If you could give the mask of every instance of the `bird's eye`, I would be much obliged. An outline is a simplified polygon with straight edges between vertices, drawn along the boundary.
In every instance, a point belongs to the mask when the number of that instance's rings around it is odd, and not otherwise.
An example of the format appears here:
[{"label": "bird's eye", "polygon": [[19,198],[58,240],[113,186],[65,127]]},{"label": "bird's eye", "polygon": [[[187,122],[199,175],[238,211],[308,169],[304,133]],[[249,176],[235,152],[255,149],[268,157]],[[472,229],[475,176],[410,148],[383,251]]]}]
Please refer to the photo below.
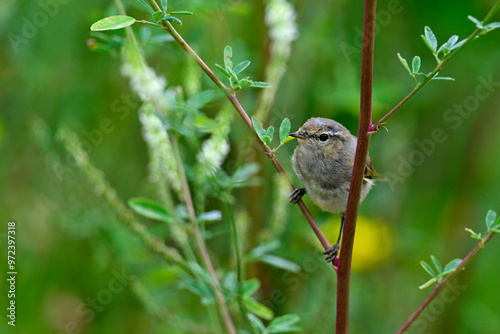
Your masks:
[{"label": "bird's eye", "polygon": [[328,140],[329,137],[328,134],[324,133],[322,133],[319,137],[320,140],[324,142],[324,141]]}]

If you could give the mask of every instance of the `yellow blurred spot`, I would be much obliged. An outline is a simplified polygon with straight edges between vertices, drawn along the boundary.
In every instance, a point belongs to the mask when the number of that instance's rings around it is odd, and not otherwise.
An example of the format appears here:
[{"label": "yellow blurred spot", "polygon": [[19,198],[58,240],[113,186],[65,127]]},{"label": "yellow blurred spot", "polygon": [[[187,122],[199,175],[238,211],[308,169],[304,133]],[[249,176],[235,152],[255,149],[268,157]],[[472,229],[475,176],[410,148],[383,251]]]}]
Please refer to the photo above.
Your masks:
[{"label": "yellow blurred spot", "polygon": [[[388,259],[393,247],[392,236],[389,226],[382,221],[368,218],[363,216],[359,216],[356,229],[352,263],[352,270],[360,272],[372,270],[383,265],[383,262]],[[327,239],[333,244],[337,239],[340,226],[340,216],[331,216],[333,217],[323,224],[322,229]]]}]

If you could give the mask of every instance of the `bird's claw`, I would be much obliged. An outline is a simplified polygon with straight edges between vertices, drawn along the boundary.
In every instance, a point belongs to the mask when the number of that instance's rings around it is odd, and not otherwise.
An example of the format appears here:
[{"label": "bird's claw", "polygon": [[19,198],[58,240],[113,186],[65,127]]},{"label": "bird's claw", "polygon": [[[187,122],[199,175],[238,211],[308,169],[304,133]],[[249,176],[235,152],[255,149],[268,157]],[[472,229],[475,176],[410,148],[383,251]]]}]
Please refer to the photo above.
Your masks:
[{"label": "bird's claw", "polygon": [[290,202],[294,204],[298,204],[296,203],[303,197],[306,192],[306,189],[304,188],[296,188],[298,189],[294,189],[290,195]]},{"label": "bird's claw", "polygon": [[333,262],[337,256],[339,249],[339,244],[337,243],[335,244],[323,252],[324,256],[325,254],[326,256],[325,260],[328,262]]}]

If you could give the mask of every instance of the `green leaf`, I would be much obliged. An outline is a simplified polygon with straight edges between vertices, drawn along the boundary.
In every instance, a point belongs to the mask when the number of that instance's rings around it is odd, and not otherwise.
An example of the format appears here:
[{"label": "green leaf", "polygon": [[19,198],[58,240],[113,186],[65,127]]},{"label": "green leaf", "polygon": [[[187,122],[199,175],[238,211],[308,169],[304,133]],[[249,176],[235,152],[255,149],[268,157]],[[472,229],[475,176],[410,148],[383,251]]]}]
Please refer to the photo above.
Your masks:
[{"label": "green leaf", "polygon": [[280,126],[279,134],[280,140],[283,144],[285,140],[290,132],[291,124],[290,120],[288,118],[284,118]]},{"label": "green leaf", "polygon": [[284,144],[292,140],[296,139],[296,138],[291,136],[287,136],[282,142]]},{"label": "green leaf", "polygon": [[145,1],[143,0],[139,0],[139,2],[141,2],[148,10],[152,15],[155,12],[151,6]]},{"label": "green leaf", "polygon": [[254,278],[244,282],[243,285],[242,294],[250,297],[251,296],[257,292],[260,286],[260,282],[258,279]]},{"label": "green leaf", "polygon": [[161,5],[164,12],[167,12],[167,6],[168,8],[167,3],[168,1],[166,0],[161,0]]},{"label": "green leaf", "polygon": [[438,76],[434,77],[430,80],[434,80],[449,81],[455,81],[455,79],[450,77],[436,77]]},{"label": "green leaf", "polygon": [[459,37],[456,35],[454,35],[450,37],[448,41],[441,46],[437,51],[437,53],[442,52],[443,52],[444,55],[446,55],[450,52],[457,41]]},{"label": "green leaf", "polygon": [[267,131],[267,135],[270,139],[272,141],[274,134],[274,130],[275,130],[273,126],[270,126]]},{"label": "green leaf", "polygon": [[438,274],[442,272],[443,270],[442,266],[438,259],[433,255],[431,255],[431,258],[438,272]]},{"label": "green leaf", "polygon": [[400,54],[399,52],[397,55],[400,61],[407,70],[411,76],[412,75],[413,75],[411,70],[410,69],[406,60],[406,59],[403,58]]},{"label": "green leaf", "polygon": [[160,22],[167,14],[165,12],[161,11],[157,11],[152,14],[153,18],[156,22]]},{"label": "green leaf", "polygon": [[249,312],[250,312],[266,320],[271,320],[274,316],[274,314],[271,309],[264,305],[247,296],[243,296],[242,299]]},{"label": "green leaf", "polygon": [[491,210],[490,209],[487,213],[486,218],[486,225],[488,229],[488,230],[494,226],[497,219],[497,214],[495,211]]},{"label": "green leaf", "polygon": [[435,277],[436,277],[436,275],[434,271],[429,264],[428,264],[424,261],[420,261],[420,263],[423,268],[430,276]]},{"label": "green leaf", "polygon": [[194,13],[190,11],[171,11],[173,12],[168,12],[168,15],[194,15]]},{"label": "green leaf", "polygon": [[216,63],[215,66],[228,78],[232,77],[231,76],[223,67]]},{"label": "green leaf", "polygon": [[253,81],[252,85],[251,86],[251,87],[258,88],[269,88],[273,86],[270,83],[257,81]]},{"label": "green leaf", "polygon": [[270,334],[272,333],[276,334],[278,333],[301,332],[300,328],[295,326],[300,320],[299,316],[294,314],[285,315],[278,317],[274,318],[269,324],[268,328]]},{"label": "green leaf", "polygon": [[261,257],[263,255],[278,249],[281,245],[280,241],[278,240],[272,240],[272,241],[264,243],[258,246],[251,250],[248,254],[250,258],[257,259]]},{"label": "green leaf", "polygon": [[266,135],[267,133],[263,128],[263,126],[261,122],[254,116],[251,117],[253,127],[257,134],[260,139],[262,140],[262,137]]},{"label": "green leaf", "polygon": [[162,18],[162,20],[167,21],[178,24],[178,25],[182,25],[182,21],[179,19],[173,16],[169,16],[169,15]]},{"label": "green leaf", "polygon": [[231,59],[232,57],[232,50],[231,46],[227,45],[224,50],[224,59],[225,69],[227,70],[233,67],[233,64]]},{"label": "green leaf", "polygon": [[443,276],[448,274],[456,270],[456,268],[462,261],[462,259],[458,258],[451,261],[447,264],[446,265],[442,274]]},{"label": "green leaf", "polygon": [[248,79],[249,78],[244,78],[240,80],[239,79],[239,84],[241,88],[251,87],[251,86],[253,83],[253,81]]},{"label": "green leaf", "polygon": [[482,238],[482,237],[481,233],[477,234],[476,232],[469,228],[465,228],[465,232],[466,231],[470,233],[472,238],[477,240],[481,240]]},{"label": "green leaf", "polygon": [[237,74],[238,74],[244,71],[251,63],[249,60],[245,60],[240,63],[234,68],[234,72]]},{"label": "green leaf", "polygon": [[453,45],[450,49],[450,51],[451,51],[460,47],[466,42],[466,39],[463,40]]},{"label": "green leaf", "polygon": [[419,287],[420,290],[424,289],[436,282],[437,282],[437,278],[433,278],[431,279],[422,285],[420,286]]},{"label": "green leaf", "polygon": [[479,20],[474,17],[470,15],[469,14],[468,19],[471,21],[475,24],[477,28],[482,29],[484,28],[483,24]]},{"label": "green leaf", "polygon": [[492,22],[494,23],[490,23],[484,26],[484,29],[488,31],[490,31],[494,29],[500,28],[500,22]]},{"label": "green leaf", "polygon": [[160,204],[152,200],[145,198],[132,198],[128,200],[128,205],[137,213],[143,216],[151,219],[163,221],[167,222],[172,220],[175,218],[170,214],[169,214],[166,208]]},{"label": "green leaf", "polygon": [[90,27],[90,31],[97,31],[114,30],[123,28],[131,25],[135,23],[136,19],[132,17],[128,16],[120,15],[113,16],[107,17],[96,22]]},{"label": "green leaf", "polygon": [[238,85],[239,84],[239,80],[236,74],[232,68],[230,67],[226,67],[226,69],[230,75],[230,77],[234,82],[234,83]]},{"label": "green leaf", "polygon": [[424,41],[434,54],[436,53],[437,45],[437,40],[435,36],[430,27],[426,26],[424,29],[424,35],[425,33],[424,37],[423,35]]},{"label": "green leaf", "polygon": [[253,330],[253,334],[258,334],[265,333],[266,331],[266,329],[264,325],[260,319],[254,315],[248,312],[247,317],[250,321]]},{"label": "green leaf", "polygon": [[268,254],[264,254],[266,255],[262,255],[259,259],[260,261],[268,264],[278,268],[293,272],[299,272],[301,268],[300,267],[300,266],[295,263],[280,257],[274,255]]},{"label": "green leaf", "polygon": [[218,221],[222,219],[222,215],[220,211],[218,210],[212,210],[214,211],[210,211],[200,214],[197,218],[198,221]]},{"label": "green leaf", "polygon": [[421,64],[421,60],[419,56],[415,56],[412,61],[412,70],[413,74],[415,74],[419,72]]},{"label": "green leaf", "polygon": [[265,144],[269,146],[272,140],[268,135],[264,135],[261,139]]}]

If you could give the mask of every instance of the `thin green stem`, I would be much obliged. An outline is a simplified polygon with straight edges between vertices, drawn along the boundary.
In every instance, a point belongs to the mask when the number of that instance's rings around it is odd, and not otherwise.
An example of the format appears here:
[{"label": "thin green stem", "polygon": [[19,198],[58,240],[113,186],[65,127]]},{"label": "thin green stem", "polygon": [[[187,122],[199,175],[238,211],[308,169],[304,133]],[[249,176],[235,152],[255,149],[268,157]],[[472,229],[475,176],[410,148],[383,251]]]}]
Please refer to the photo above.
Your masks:
[{"label": "thin green stem", "polygon": [[[244,303],[242,298],[243,284],[244,279],[243,276],[243,260],[241,256],[240,245],[238,234],[232,208],[229,202],[227,200],[224,204],[224,214],[229,224],[231,231],[231,236],[235,257],[236,264],[237,282],[237,300],[241,315],[244,321],[247,326],[247,329],[251,330],[251,325],[247,317],[248,311]],[[228,197],[230,195],[228,190]]]},{"label": "thin green stem", "polygon": [[[377,132],[382,125],[404,105],[414,96],[441,71],[444,66],[453,58],[464,48],[478,36],[484,33],[483,29],[477,28],[473,32],[465,41],[460,47],[454,50],[446,57],[442,60],[437,59],[438,63],[436,67],[427,76],[423,81],[419,84],[402,100],[391,110],[379,120],[374,124],[370,128],[370,132]],[[486,24],[500,8],[500,1],[497,2],[488,13],[483,21],[482,20],[483,24]]]},{"label": "thin green stem", "polygon": [[219,283],[204,240],[200,232],[196,219],[196,214],[193,203],[191,193],[183,165],[182,164],[182,158],[180,154],[177,141],[172,141],[174,153],[179,173],[181,179],[182,191],[187,210],[190,217],[192,229],[205,267],[211,276],[215,295],[221,310],[225,324],[229,333],[236,334],[236,329],[226,304],[226,302],[221,292],[221,287]]},{"label": "thin green stem", "polygon": [[344,221],[344,230],[342,240],[341,251],[337,266],[337,299],[336,322],[336,333],[341,334],[348,333],[349,299],[351,264],[356,224],[364,173],[368,151],[372,113],[372,95],[374,39],[375,35],[376,0],[365,0],[363,27],[362,62],[361,67],[361,89],[360,116],[357,145],[348,201]]},{"label": "thin green stem", "polygon": [[398,331],[397,334],[400,334],[406,331],[416,319],[438,294],[445,285],[452,279],[457,276],[466,265],[483,249],[487,242],[492,238],[495,233],[489,232],[469,253],[460,263],[452,273],[447,276],[438,284],[436,286],[432,292],[418,308]]}]

